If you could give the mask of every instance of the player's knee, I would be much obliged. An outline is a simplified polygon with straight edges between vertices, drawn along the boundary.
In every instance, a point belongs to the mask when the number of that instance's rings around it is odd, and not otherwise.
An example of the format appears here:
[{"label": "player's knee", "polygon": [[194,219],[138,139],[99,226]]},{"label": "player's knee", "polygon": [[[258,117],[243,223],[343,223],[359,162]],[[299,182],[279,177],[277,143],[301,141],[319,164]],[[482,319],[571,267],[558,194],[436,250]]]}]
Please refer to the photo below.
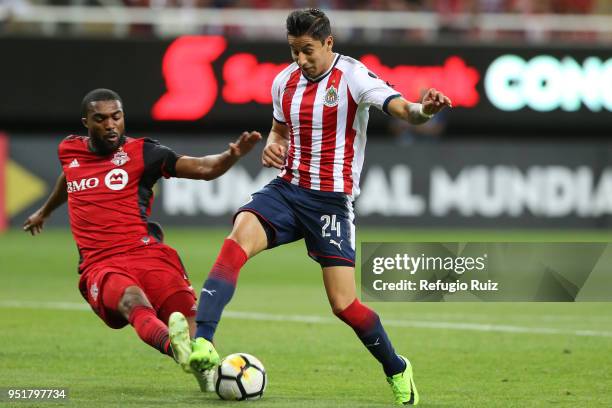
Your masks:
[{"label": "player's knee", "polygon": [[125,291],[119,302],[118,309],[121,314],[125,317],[128,318],[132,311],[135,307],[140,306],[152,307],[145,294],[139,287],[135,286],[129,286]]},{"label": "player's knee", "polygon": [[245,252],[249,258],[264,250],[267,246],[267,236],[265,231],[256,215],[247,211],[243,211],[237,215],[232,231],[227,238],[236,242]]}]

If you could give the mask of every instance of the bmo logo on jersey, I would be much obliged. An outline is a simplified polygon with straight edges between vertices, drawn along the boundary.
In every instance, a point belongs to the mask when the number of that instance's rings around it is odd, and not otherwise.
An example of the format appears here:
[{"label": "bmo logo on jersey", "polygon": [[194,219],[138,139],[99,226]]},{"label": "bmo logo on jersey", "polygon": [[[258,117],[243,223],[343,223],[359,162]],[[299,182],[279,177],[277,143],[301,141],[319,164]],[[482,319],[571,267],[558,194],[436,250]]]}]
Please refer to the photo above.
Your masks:
[{"label": "bmo logo on jersey", "polygon": [[118,190],[122,190],[128,183],[128,178],[129,180],[128,174],[125,170],[117,168],[109,171],[105,177],[105,184],[109,189],[117,191]]},{"label": "bmo logo on jersey", "polygon": [[89,179],[84,179],[69,181],[66,182],[67,188],[67,192],[70,193],[81,191],[98,187],[99,183],[99,178],[87,178]]}]

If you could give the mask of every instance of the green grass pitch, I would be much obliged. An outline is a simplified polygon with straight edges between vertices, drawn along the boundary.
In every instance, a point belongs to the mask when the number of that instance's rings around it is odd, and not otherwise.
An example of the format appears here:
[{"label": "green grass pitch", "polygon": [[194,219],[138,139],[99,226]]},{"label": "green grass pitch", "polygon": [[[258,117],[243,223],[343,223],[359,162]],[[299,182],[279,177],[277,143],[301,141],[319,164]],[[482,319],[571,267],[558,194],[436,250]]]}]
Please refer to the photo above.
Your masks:
[{"label": "green grass pitch", "polygon": [[[372,303],[383,320],[409,322],[386,326],[397,350],[412,359],[422,407],[612,407],[612,303]],[[117,331],[107,328],[86,306],[77,290],[76,249],[68,230],[47,230],[35,238],[15,230],[0,236],[0,339],[0,387],[69,387],[68,402],[43,406],[92,407],[171,407],[233,406],[237,403],[219,401],[215,394],[201,394],[193,377],[182,373],[172,361],[142,343],[130,327]],[[263,400],[247,404],[257,407],[389,407],[393,398],[379,366],[358,341],[351,330],[331,315],[317,264],[307,258],[302,241],[264,253],[250,261],[243,270],[236,293],[216,336],[219,353],[248,352],[262,359],[269,374],[269,386]],[[359,238],[363,241],[611,241],[612,235],[593,232],[505,232],[361,230]],[[167,229],[166,239],[181,255],[196,289],[200,288],[227,230]],[[526,328],[525,332],[503,332],[503,326]],[[596,331],[598,335],[576,335],[579,330]],[[556,329],[554,334],[533,332],[543,328]],[[20,401],[15,407],[37,406]],[[246,316],[238,312],[258,313]]]}]

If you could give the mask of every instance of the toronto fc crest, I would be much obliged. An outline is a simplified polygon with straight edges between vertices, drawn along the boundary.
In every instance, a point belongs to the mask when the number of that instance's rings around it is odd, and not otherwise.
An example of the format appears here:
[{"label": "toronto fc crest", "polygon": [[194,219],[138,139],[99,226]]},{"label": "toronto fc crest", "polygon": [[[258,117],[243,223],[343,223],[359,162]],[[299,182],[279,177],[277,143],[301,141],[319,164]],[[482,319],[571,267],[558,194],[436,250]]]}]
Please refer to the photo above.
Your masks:
[{"label": "toronto fc crest", "polygon": [[112,159],[111,162],[117,166],[121,166],[128,162],[130,159],[126,152],[122,150],[118,150],[115,154]]},{"label": "toronto fc crest", "polygon": [[324,105],[328,107],[333,107],[338,105],[338,92],[336,88],[332,85],[327,89],[325,94]]},{"label": "toronto fc crest", "polygon": [[90,288],[90,295],[93,300],[96,301],[99,293],[98,287],[97,287],[96,283],[93,283]]}]

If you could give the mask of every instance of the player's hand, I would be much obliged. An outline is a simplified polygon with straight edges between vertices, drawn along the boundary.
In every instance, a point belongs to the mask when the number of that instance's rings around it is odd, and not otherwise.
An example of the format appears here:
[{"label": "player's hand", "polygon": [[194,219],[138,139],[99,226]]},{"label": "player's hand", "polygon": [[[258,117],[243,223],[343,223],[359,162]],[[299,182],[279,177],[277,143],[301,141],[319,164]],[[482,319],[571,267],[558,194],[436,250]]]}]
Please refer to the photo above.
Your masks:
[{"label": "player's hand", "polygon": [[424,96],[422,100],[423,112],[428,115],[432,115],[437,113],[446,107],[452,108],[452,103],[450,99],[442,93],[431,87]]},{"label": "player's hand", "polygon": [[27,218],[23,225],[23,230],[30,232],[32,236],[41,233],[43,228],[46,217],[43,213],[42,209],[39,209]]},{"label": "player's hand", "polygon": [[241,157],[249,153],[257,142],[262,139],[261,133],[254,131],[250,132],[243,132],[236,142],[230,143],[229,146],[231,155],[235,157]]},{"label": "player's hand", "polygon": [[278,169],[282,169],[284,165],[286,152],[286,147],[280,144],[276,143],[269,143],[264,149],[262,155],[262,163],[264,167],[273,167]]}]

